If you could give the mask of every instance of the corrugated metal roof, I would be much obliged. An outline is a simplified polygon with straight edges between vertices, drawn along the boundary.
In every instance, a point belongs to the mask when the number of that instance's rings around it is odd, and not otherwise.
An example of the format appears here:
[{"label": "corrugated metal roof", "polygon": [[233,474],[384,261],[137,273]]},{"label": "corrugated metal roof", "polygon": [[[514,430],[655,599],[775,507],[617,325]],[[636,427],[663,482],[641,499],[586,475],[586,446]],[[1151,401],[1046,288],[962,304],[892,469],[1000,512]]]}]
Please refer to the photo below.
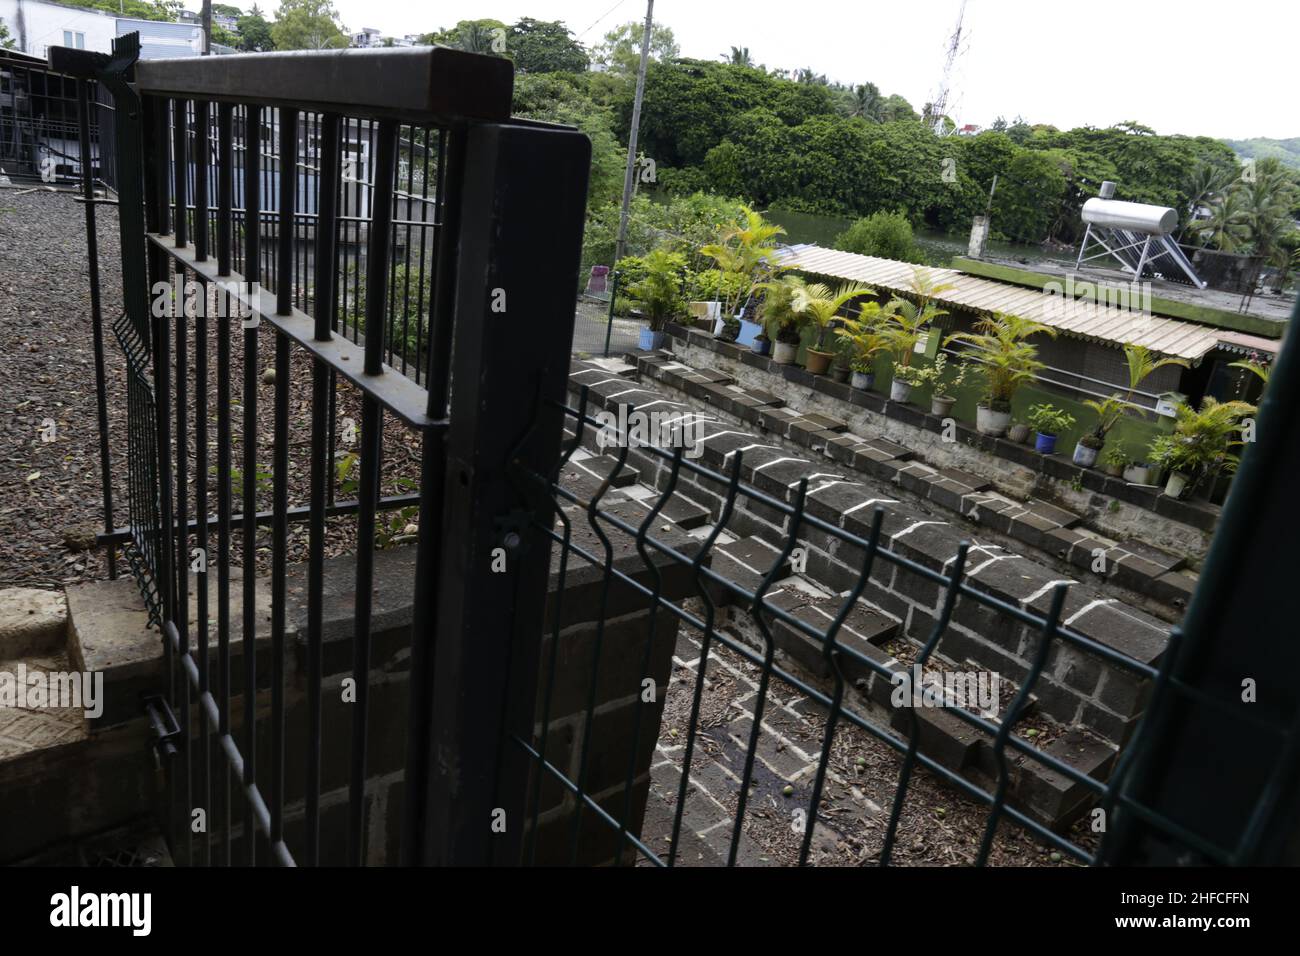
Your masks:
[{"label": "corrugated metal roof", "polygon": [[865,283],[885,292],[909,292],[915,270],[920,269],[933,283],[952,287],[934,298],[943,304],[975,311],[1012,313],[1080,338],[1111,343],[1142,345],[1157,353],[1195,361],[1212,351],[1224,337],[1224,331],[1102,302],[1092,302],[973,276],[952,269],[918,266],[908,263],[828,249],[810,244],[783,247],[780,251],[781,264],[800,270],[825,276]]}]

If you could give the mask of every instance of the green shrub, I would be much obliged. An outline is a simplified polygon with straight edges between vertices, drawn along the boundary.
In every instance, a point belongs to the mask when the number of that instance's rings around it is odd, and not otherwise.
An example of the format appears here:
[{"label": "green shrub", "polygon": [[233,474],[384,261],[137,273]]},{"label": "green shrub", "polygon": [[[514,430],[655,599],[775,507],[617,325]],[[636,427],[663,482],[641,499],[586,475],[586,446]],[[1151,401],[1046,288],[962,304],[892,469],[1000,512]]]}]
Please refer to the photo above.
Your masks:
[{"label": "green shrub", "polygon": [[856,221],[843,233],[836,237],[833,244],[835,249],[865,255],[923,264],[926,259],[916,245],[912,225],[902,213],[877,212],[868,217]]}]

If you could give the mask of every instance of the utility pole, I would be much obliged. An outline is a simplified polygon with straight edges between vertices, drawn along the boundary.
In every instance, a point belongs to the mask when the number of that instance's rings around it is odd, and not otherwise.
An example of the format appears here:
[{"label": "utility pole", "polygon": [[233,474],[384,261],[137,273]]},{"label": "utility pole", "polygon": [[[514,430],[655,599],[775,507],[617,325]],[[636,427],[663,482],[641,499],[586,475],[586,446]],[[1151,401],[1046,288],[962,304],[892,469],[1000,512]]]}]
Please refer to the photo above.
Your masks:
[{"label": "utility pole", "polygon": [[211,0],[203,0],[201,10],[201,19],[203,39],[202,55],[206,56],[211,54],[211,42],[212,10]]},{"label": "utility pole", "polygon": [[631,121],[623,195],[618,236],[616,245],[615,264],[624,257],[637,154],[638,131],[644,91],[653,21],[653,10],[654,0],[648,0],[633,111]]}]

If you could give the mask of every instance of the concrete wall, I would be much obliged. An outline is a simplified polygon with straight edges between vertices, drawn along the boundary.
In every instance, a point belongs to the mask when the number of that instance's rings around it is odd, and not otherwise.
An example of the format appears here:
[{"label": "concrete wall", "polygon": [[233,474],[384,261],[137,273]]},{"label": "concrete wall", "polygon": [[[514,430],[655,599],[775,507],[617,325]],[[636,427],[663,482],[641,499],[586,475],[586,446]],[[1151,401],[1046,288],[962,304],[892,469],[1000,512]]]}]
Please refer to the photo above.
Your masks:
[{"label": "concrete wall", "polygon": [[[158,632],[147,630],[133,581],[125,578],[76,587],[69,592],[69,649],[74,668],[104,672],[108,707],[84,740],[0,761],[0,864],[58,852],[59,847],[154,814],[160,821],[167,812],[165,773],[154,764],[151,734],[141,716],[140,695],[167,687]],[[586,758],[586,789],[633,834],[639,833],[648,787],[648,774],[676,637],[676,619],[667,613],[650,614],[646,597],[618,583],[600,600],[602,571],[572,559],[563,586],[558,643],[552,631],[561,582],[554,573],[546,620],[539,623],[543,670],[537,689],[537,748],[544,715],[550,714],[546,758],[572,780],[581,778],[593,653],[598,633],[601,645]],[[400,861],[409,693],[410,627],[415,549],[406,547],[376,553],[365,804],[366,864],[391,865]],[[344,700],[343,682],[351,673],[351,614],[355,565],[347,556],[326,562],[321,755],[321,863],[342,864],[347,860],[348,787],[353,705]],[[292,853],[304,847],[306,764],[310,743],[305,646],[304,567],[290,568],[285,703],[285,836]],[[568,863],[568,836],[576,805],[573,795],[552,775],[542,775],[536,860],[540,863]],[[268,800],[272,745],[269,680],[273,664],[269,631],[267,582],[259,579],[256,647],[259,682],[256,744],[260,789]],[[231,722],[234,739],[243,747],[244,644],[239,633],[239,583],[232,580]],[[589,810],[583,814],[580,863],[604,863],[615,859],[619,834]],[[202,805],[198,711],[192,711],[195,792],[172,807],[172,833],[187,833],[190,807]],[[225,762],[214,740],[212,761],[214,804],[208,813],[215,854],[225,853],[220,840]],[[644,561],[623,541],[615,566],[644,584],[651,580]],[[685,573],[665,566],[662,576],[664,598],[680,598],[692,586]],[[242,860],[243,805],[237,793],[231,808],[234,860]],[[202,835],[170,847],[178,863],[203,852]],[[184,793],[184,762],[179,756],[171,768]],[[259,860],[269,859],[265,838],[258,833]],[[553,686],[548,679],[552,647],[557,665]],[[623,798],[629,771],[633,782],[630,803]],[[211,673],[216,675],[215,629],[212,638]],[[198,623],[191,605],[191,634]]]}]

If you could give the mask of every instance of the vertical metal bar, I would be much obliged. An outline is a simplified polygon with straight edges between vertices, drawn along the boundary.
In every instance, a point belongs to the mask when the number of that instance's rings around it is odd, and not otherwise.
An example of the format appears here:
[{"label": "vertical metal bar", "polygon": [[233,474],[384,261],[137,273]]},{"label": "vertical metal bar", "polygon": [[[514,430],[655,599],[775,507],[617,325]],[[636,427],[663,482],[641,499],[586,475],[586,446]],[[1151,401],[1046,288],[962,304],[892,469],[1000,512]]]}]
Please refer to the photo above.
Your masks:
[{"label": "vertical metal bar", "polygon": [[[153,317],[152,327],[155,425],[154,454],[158,477],[158,538],[154,569],[162,623],[175,622],[177,607],[175,573],[173,568],[175,519],[172,478],[171,446],[171,413],[170,330],[165,308]],[[168,189],[167,101],[151,97],[146,102],[145,142],[155,148],[146,152],[145,177],[147,197],[152,196],[153,202],[146,204],[146,219],[151,219],[157,233],[166,232]],[[164,283],[170,274],[170,266],[161,250],[150,243],[149,250],[152,284]],[[176,707],[176,662],[171,643],[164,630],[163,639],[166,671],[169,676],[169,700]],[[176,821],[176,774],[171,772],[168,776],[168,822],[173,826]]]},{"label": "vertical metal bar", "polygon": [[[183,295],[175,303],[175,427],[176,461],[175,470],[176,586],[177,598],[175,622],[179,638],[180,658],[189,657],[189,594],[188,475],[189,452],[188,448],[187,325],[190,306],[188,274],[184,268],[178,268]],[[183,669],[179,675],[181,687],[181,712],[184,800],[185,817],[189,818],[193,808],[193,771],[191,731],[191,683]],[[193,862],[193,828],[185,825],[184,858],[187,865]],[[178,176],[177,187],[178,203],[183,204],[185,182]],[[164,456],[170,452],[170,446],[163,445],[161,450]]]},{"label": "vertical metal bar", "polygon": [[610,292],[610,300],[607,312],[607,327],[603,353],[605,357],[609,356],[615,307],[615,303],[619,279],[619,271],[616,269],[612,271],[612,278]]},{"label": "vertical metal bar", "polygon": [[188,182],[187,135],[187,118],[188,106],[186,100],[177,98],[172,101],[173,168],[175,216],[174,221],[174,233],[176,247],[185,247],[188,242],[187,188]]},{"label": "vertical metal bar", "polygon": [[[289,388],[291,341],[282,332],[276,336],[272,552],[272,722],[270,815],[272,844],[283,840],[284,776],[284,706],[286,602],[287,598],[286,580],[288,517]],[[281,315],[291,314],[293,305],[294,226],[297,185],[296,169],[298,115],[295,109],[281,109],[279,123],[279,214],[278,221],[277,312]]]},{"label": "vertical metal bar", "polygon": [[[352,758],[349,797],[349,863],[360,866],[364,856],[365,773],[367,753],[369,661],[376,515],[381,447],[382,407],[369,392],[363,394],[359,468],[353,677],[357,696],[352,709]],[[391,120],[381,120],[378,125],[367,255],[365,326],[365,371],[367,375],[381,375],[385,344],[385,319],[390,252],[397,123]]]},{"label": "vertical metal bar", "polygon": [[[209,543],[208,472],[208,328],[207,317],[208,289],[205,283],[202,288],[202,305],[196,317],[195,340],[195,512],[198,519],[196,544],[202,559],[196,574],[198,669],[200,699],[211,692],[210,680],[208,563],[210,559]],[[211,781],[211,729],[207,707],[199,706],[201,770],[199,790],[205,821],[202,833],[204,865],[211,866],[213,850],[211,835],[213,816]],[[207,223],[205,189],[198,230],[206,239]],[[200,162],[200,183],[207,174],[205,135]],[[206,124],[207,115],[206,104],[202,104],[201,119]]]},{"label": "vertical metal bar", "polygon": [[194,150],[195,156],[195,177],[194,200],[195,209],[194,228],[195,258],[201,262],[207,260],[209,247],[209,229],[210,121],[209,103],[204,100],[196,100],[194,106],[196,133]]},{"label": "vertical metal bar", "polygon": [[[256,552],[257,432],[258,330],[256,325],[247,322],[244,333],[243,376],[243,479],[242,576],[242,648],[245,666],[244,701],[244,788],[257,784],[256,705],[257,698],[256,635]],[[260,134],[262,106],[248,105],[245,146],[244,189],[245,199],[245,237],[244,262],[245,278],[256,289],[260,283]],[[246,865],[254,865],[256,858],[256,827],[252,802],[244,796],[243,834]]]},{"label": "vertical metal bar", "polygon": [[[112,533],[114,527],[104,342],[100,288],[98,240],[90,139],[88,81],[80,78],[77,83],[78,132],[81,155],[82,190],[86,229],[88,275],[90,288],[91,317],[95,371],[98,435],[101,470],[101,485],[105,533]],[[107,567],[111,580],[117,577],[116,544],[107,545]]]},{"label": "vertical metal bar", "polygon": [[233,251],[233,104],[223,102],[218,104],[218,125],[219,155],[217,167],[218,208],[217,231],[218,274],[224,276],[229,275],[232,269]]},{"label": "vertical metal bar", "polygon": [[[218,517],[217,534],[218,569],[218,671],[219,733],[223,738],[231,733],[230,567],[230,534],[232,513],[231,462],[231,405],[230,384],[231,296],[218,292],[217,350],[217,476]],[[231,275],[233,253],[233,106],[227,102],[218,105],[218,170],[217,255],[220,275]],[[232,769],[228,760],[223,759],[221,798],[222,862],[226,867],[232,865]]]},{"label": "vertical metal bar", "polygon": [[[319,864],[319,806],[321,779],[321,715],[323,584],[325,529],[325,512],[331,460],[326,434],[333,375],[322,361],[315,361],[312,368],[312,414],[307,632],[308,702],[308,743],[306,788],[304,802],[306,838],[305,862],[313,867]],[[337,203],[340,184],[339,148],[341,116],[327,113],[320,118],[319,198],[317,208],[314,299],[315,339],[330,341],[332,321],[335,312]]]},{"label": "vertical metal bar", "polygon": [[[430,754],[456,753],[457,761],[429,759],[422,861],[430,863],[517,861],[522,844],[522,818],[530,760],[513,750],[500,762],[497,748],[509,733],[530,740],[535,719],[537,658],[547,593],[550,539],[542,529],[553,515],[549,501],[521,502],[511,470],[551,475],[559,450],[562,416],[549,410],[563,398],[568,376],[573,317],[573,281],[578,271],[591,142],[579,132],[484,123],[467,132],[464,183],[459,202],[455,353],[440,547],[442,567],[463,568],[463,576],[440,575],[431,710],[416,718],[433,721]],[[492,553],[505,539],[497,520],[526,506],[531,520],[517,533],[519,549],[503,574],[492,572]],[[515,334],[520,300],[526,296],[528,314],[555,317],[546,334],[533,342]],[[519,447],[519,406],[532,399],[540,414],[527,445]],[[490,820],[498,808],[506,813],[507,832],[494,835]],[[492,311],[497,289],[505,291],[506,311]],[[535,251],[543,245],[554,253],[542,259]],[[463,692],[471,679],[477,691]]]},{"label": "vertical metal bar", "polygon": [[[442,506],[447,454],[445,433],[425,432],[422,438],[422,470],[411,644],[410,720],[406,766],[408,780],[423,781],[428,778],[432,730],[429,718],[431,706],[434,627],[437,617],[438,590],[428,583],[439,580],[439,550],[442,533]],[[449,356],[455,301],[459,199],[464,183],[465,128],[459,126],[440,137],[445,146],[439,158],[439,183],[435,197],[436,208],[444,210],[437,227],[429,298],[431,303],[424,379],[428,394],[428,415],[437,419],[446,413],[449,383]],[[410,785],[406,793],[403,829],[403,862],[409,865],[419,861],[424,848],[428,790]]]}]

